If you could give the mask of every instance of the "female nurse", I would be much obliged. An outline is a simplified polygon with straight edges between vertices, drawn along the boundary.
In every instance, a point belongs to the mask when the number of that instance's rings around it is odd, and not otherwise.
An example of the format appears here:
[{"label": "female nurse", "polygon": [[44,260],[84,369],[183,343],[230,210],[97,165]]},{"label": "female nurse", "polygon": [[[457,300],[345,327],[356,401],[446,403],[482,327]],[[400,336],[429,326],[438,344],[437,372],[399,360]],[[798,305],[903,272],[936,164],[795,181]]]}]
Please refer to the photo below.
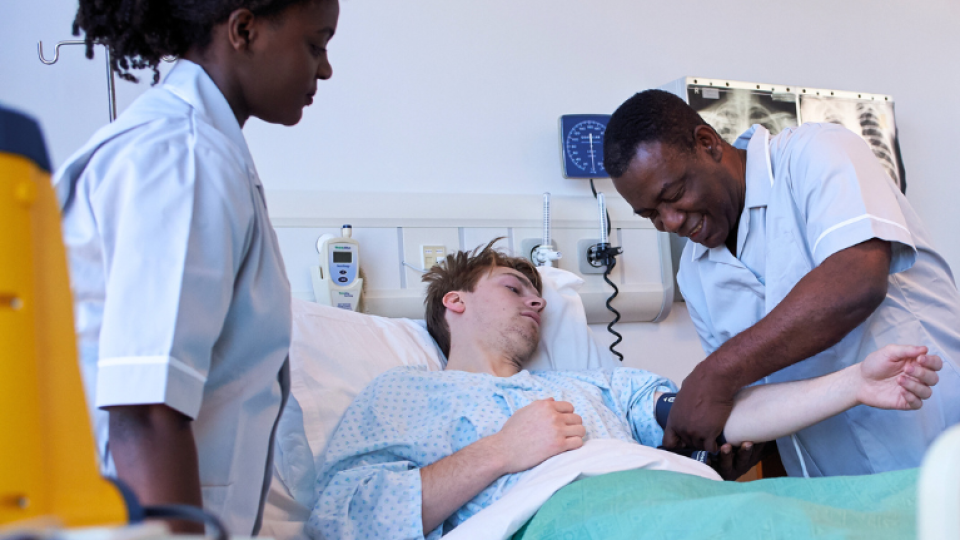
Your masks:
[{"label": "female nurse", "polygon": [[[82,367],[104,469],[131,486],[143,504],[185,503],[202,506],[220,516],[233,535],[257,534],[270,475],[272,437],[288,391],[287,359],[291,328],[290,292],[277,242],[267,214],[262,186],[241,129],[250,117],[285,125],[297,124],[316,91],[318,82],[332,75],[326,48],[336,29],[340,6],[333,0],[81,0],[73,31],[83,30],[90,57],[93,43],[109,46],[114,70],[131,81],[130,68],[152,68],[157,82],[157,66],[164,56],[180,57],[163,82],[143,94],[116,121],[97,132],[58,172],[54,181],[62,209]],[[199,531],[196,525],[176,524],[177,532]]]}]

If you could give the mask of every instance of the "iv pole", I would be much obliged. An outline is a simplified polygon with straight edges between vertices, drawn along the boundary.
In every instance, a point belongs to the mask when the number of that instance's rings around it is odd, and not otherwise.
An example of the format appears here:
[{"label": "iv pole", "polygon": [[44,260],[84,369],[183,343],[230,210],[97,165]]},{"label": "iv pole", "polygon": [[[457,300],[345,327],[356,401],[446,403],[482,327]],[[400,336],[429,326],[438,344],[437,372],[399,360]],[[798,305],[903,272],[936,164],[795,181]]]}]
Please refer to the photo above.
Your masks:
[{"label": "iv pole", "polygon": [[[106,60],[109,119],[112,123],[116,118],[116,103],[114,81],[114,74],[111,68],[111,57],[109,47],[104,47]],[[59,59],[60,47],[70,45],[85,45],[85,40],[65,40],[57,43],[55,47],[55,53],[53,59],[48,60],[44,57],[42,41],[38,41],[38,53],[40,61],[46,65],[54,65]]]}]

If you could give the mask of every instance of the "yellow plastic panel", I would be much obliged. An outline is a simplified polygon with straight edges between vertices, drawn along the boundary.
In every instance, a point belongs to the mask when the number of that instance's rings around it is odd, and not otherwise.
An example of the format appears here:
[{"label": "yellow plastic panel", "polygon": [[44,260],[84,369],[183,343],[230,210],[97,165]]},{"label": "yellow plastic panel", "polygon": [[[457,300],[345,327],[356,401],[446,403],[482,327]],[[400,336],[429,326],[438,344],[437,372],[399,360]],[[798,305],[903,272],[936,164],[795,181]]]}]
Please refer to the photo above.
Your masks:
[{"label": "yellow plastic panel", "polygon": [[126,503],[113,485],[99,476],[95,446],[78,363],[66,260],[60,232],[60,218],[49,176],[22,156],[0,153],[0,261],[0,355],[0,427],[4,444],[0,444],[0,525],[39,516],[54,516],[66,527],[121,524],[127,521]]},{"label": "yellow plastic panel", "polygon": [[36,166],[25,159],[0,154],[0,261],[0,343],[0,354],[3,358],[0,368],[0,426],[3,443],[0,447],[0,522],[8,522],[22,516],[36,515],[35,509],[49,505],[47,493],[39,488],[43,483],[41,423],[36,344],[36,312],[31,235],[31,210],[34,201],[29,200]]}]

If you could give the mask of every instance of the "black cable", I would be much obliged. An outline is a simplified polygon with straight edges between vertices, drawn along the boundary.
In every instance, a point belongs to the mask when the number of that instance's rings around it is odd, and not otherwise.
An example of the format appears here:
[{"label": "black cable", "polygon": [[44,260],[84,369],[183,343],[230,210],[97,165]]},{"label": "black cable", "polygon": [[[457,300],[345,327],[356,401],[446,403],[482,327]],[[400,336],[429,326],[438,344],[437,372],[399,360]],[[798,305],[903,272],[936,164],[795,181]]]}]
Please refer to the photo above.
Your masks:
[{"label": "black cable", "polygon": [[[104,477],[114,485],[121,495],[127,508],[128,522],[132,524],[143,522],[144,516],[144,511],[136,495],[130,487],[118,478],[112,477]],[[109,456],[109,444],[107,444],[105,453]]]},{"label": "black cable", "polygon": [[229,534],[225,526],[219,518],[213,514],[195,506],[181,504],[142,506],[133,490],[124,482],[117,478],[111,477],[105,478],[113,483],[123,498],[128,514],[128,523],[133,524],[141,523],[144,519],[153,518],[169,520],[177,519],[204,523],[210,530],[216,540],[229,540]]},{"label": "black cable", "polygon": [[609,275],[615,265],[615,257],[609,256],[613,264],[608,264],[603,275],[604,281],[613,288],[613,293],[606,301],[606,308],[614,314],[614,318],[607,326],[607,330],[616,337],[615,341],[611,344],[609,348],[612,353],[618,357],[622,363],[625,357],[614,348],[623,340],[622,335],[613,329],[614,324],[620,320],[621,316],[619,312],[611,305],[612,300],[617,297],[619,292],[617,286],[609,279]]},{"label": "black cable", "polygon": [[608,243],[602,243],[593,245],[588,251],[588,259],[591,265],[598,268],[604,265],[605,269],[603,275],[604,281],[613,288],[613,293],[608,298],[605,304],[608,310],[614,314],[614,318],[607,326],[607,330],[616,337],[615,341],[609,347],[611,353],[618,357],[621,363],[625,357],[614,348],[623,340],[621,334],[614,330],[613,327],[621,318],[621,314],[612,306],[611,302],[618,296],[619,292],[618,288],[613,281],[609,280],[609,276],[616,264],[616,256],[622,252],[621,248],[612,246]]},{"label": "black cable", "polygon": [[[588,253],[592,264],[598,267],[602,265],[606,267],[603,275],[604,281],[613,288],[613,293],[605,302],[606,308],[614,314],[614,318],[607,326],[607,330],[616,338],[609,348],[612,353],[622,362],[625,357],[614,348],[623,340],[623,336],[612,328],[620,320],[621,315],[610,303],[618,296],[619,291],[615,283],[610,280],[609,276],[616,264],[616,257],[623,251],[618,247],[612,247],[608,243],[594,245]],[[609,237],[612,231],[612,225],[608,209],[605,208],[607,228],[607,236]],[[598,193],[594,184],[594,179],[590,178],[590,185],[594,198],[598,200]]]},{"label": "black cable", "polygon": [[225,526],[215,515],[195,506],[179,504],[173,505],[163,505],[147,506],[143,507],[144,517],[149,518],[172,519],[178,519],[204,523],[210,530],[216,540],[229,540],[229,536]]}]

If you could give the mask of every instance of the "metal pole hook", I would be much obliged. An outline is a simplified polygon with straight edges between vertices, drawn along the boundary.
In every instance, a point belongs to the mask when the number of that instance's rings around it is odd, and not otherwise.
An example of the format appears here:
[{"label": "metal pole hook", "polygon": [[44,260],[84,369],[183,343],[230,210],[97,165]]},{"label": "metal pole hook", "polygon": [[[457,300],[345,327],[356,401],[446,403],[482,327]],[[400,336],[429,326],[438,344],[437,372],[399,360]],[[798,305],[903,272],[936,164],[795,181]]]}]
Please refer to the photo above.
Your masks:
[{"label": "metal pole hook", "polygon": [[[111,67],[110,54],[109,48],[105,47],[108,100],[108,115],[111,123],[116,119],[116,102],[113,71]],[[67,45],[83,45],[87,42],[83,40],[65,40],[57,43],[54,56],[52,60],[48,60],[44,57],[43,50],[42,41],[38,41],[38,53],[40,61],[46,65],[50,65],[54,64],[58,61],[60,52],[60,47]]]},{"label": "metal pole hook", "polygon": [[54,64],[58,61],[60,52],[60,47],[66,45],[81,45],[86,42],[82,40],[67,40],[58,42],[55,47],[55,53],[52,60],[48,60],[44,57],[42,41],[38,41],[38,53],[40,61],[46,65],[50,65]]}]

